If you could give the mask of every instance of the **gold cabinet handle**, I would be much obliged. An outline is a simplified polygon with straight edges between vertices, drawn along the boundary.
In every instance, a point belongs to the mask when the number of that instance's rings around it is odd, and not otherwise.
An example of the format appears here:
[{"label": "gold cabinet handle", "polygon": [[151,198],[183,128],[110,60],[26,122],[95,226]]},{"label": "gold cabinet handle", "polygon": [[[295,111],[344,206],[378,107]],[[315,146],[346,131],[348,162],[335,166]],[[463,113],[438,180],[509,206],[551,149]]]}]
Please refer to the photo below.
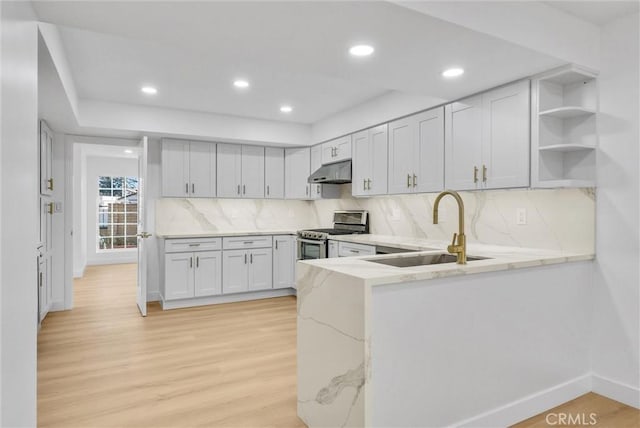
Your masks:
[{"label": "gold cabinet handle", "polygon": [[476,183],[478,182],[478,169],[475,165],[474,167],[473,178],[473,182]]},{"label": "gold cabinet handle", "polygon": [[407,186],[408,188],[411,187],[411,175],[409,174],[407,174]]},{"label": "gold cabinet handle", "polygon": [[413,187],[416,187],[417,185],[417,177],[414,173],[413,175]]},{"label": "gold cabinet handle", "polygon": [[54,182],[53,178],[49,178],[47,181],[47,189],[50,190],[54,190]]},{"label": "gold cabinet handle", "polygon": [[55,203],[51,202],[47,204],[47,213],[51,215],[53,215],[54,211],[54,204]]},{"label": "gold cabinet handle", "polygon": [[486,165],[483,165],[482,169],[483,181],[484,182],[486,183],[487,181],[487,169]]}]

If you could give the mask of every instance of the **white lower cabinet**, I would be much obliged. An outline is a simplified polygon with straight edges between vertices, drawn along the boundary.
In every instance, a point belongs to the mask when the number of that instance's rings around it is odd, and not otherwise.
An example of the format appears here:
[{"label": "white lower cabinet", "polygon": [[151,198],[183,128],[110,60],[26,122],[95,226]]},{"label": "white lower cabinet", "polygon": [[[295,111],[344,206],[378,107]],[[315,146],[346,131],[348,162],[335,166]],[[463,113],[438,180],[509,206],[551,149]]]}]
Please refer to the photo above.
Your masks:
[{"label": "white lower cabinet", "polygon": [[286,288],[295,288],[295,273],[296,251],[296,236],[288,235],[273,236],[273,289]]},{"label": "white lower cabinet", "polygon": [[[267,297],[272,297],[293,294],[293,290],[284,290],[295,286],[296,237],[292,235],[251,235],[208,238],[180,238],[166,239],[164,245],[164,280],[161,289],[163,308],[173,308]],[[241,294],[261,291],[264,293],[243,295]],[[265,290],[271,290],[271,294],[264,294]],[[198,299],[206,297],[210,299]]]},{"label": "white lower cabinet", "polygon": [[272,288],[272,252],[271,248],[266,248],[262,249],[240,250],[229,250],[223,251],[223,293],[226,294],[268,289]]},{"label": "white lower cabinet", "polygon": [[328,243],[328,258],[334,258],[339,257],[339,241],[329,240]]},{"label": "white lower cabinet", "polygon": [[204,251],[202,252],[180,253],[171,253],[165,255],[165,290],[164,299],[169,300],[217,295],[221,293],[221,251]]}]

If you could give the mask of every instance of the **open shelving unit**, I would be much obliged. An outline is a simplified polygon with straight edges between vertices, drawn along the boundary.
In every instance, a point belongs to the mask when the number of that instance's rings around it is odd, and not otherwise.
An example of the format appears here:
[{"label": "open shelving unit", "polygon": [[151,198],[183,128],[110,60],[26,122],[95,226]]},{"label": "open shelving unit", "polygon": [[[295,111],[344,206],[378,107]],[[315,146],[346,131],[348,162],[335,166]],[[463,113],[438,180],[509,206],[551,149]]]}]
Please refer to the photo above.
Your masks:
[{"label": "open shelving unit", "polygon": [[535,77],[532,82],[532,187],[544,188],[559,187],[595,187],[595,172],[597,143],[598,137],[596,123],[598,107],[597,76],[595,72],[570,64]]}]

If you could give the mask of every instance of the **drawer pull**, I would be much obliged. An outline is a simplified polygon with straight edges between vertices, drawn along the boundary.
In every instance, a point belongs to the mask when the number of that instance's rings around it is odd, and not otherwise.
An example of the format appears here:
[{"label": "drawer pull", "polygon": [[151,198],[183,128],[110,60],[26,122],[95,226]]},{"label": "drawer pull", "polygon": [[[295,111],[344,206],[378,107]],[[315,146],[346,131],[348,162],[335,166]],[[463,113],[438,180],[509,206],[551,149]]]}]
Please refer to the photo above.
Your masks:
[{"label": "drawer pull", "polygon": [[192,243],[188,245],[191,247],[197,247],[201,245],[200,243]]},{"label": "drawer pull", "polygon": [[200,257],[196,256],[196,268],[199,268],[199,258]]},{"label": "drawer pull", "polygon": [[253,241],[244,241],[243,244],[247,245],[252,244],[255,242]]}]

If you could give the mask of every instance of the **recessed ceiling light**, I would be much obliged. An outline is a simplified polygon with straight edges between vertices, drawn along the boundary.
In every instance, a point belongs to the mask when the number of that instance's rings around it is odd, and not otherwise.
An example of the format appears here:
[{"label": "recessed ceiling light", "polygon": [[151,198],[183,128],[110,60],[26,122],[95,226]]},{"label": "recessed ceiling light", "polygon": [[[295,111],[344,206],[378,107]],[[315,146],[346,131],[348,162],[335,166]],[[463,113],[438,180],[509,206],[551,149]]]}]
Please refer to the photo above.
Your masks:
[{"label": "recessed ceiling light", "polygon": [[349,49],[349,53],[354,56],[367,56],[371,55],[374,51],[373,47],[369,45],[355,45]]},{"label": "recessed ceiling light", "polygon": [[249,87],[249,82],[245,80],[238,79],[233,82],[233,85],[238,88],[245,88]]},{"label": "recessed ceiling light", "polygon": [[292,112],[293,108],[292,107],[287,105],[284,105],[280,107],[280,111],[284,113],[288,113]]},{"label": "recessed ceiling light", "polygon": [[124,153],[128,154],[132,154],[133,152],[134,151],[130,149],[126,149],[125,148]]},{"label": "recessed ceiling light", "polygon": [[153,95],[157,94],[157,90],[155,87],[149,86],[145,86],[141,88],[141,90],[142,92],[149,95]]},{"label": "recessed ceiling light", "polygon": [[464,73],[464,69],[460,68],[451,68],[442,72],[442,76],[447,77],[457,77],[463,74]]}]

